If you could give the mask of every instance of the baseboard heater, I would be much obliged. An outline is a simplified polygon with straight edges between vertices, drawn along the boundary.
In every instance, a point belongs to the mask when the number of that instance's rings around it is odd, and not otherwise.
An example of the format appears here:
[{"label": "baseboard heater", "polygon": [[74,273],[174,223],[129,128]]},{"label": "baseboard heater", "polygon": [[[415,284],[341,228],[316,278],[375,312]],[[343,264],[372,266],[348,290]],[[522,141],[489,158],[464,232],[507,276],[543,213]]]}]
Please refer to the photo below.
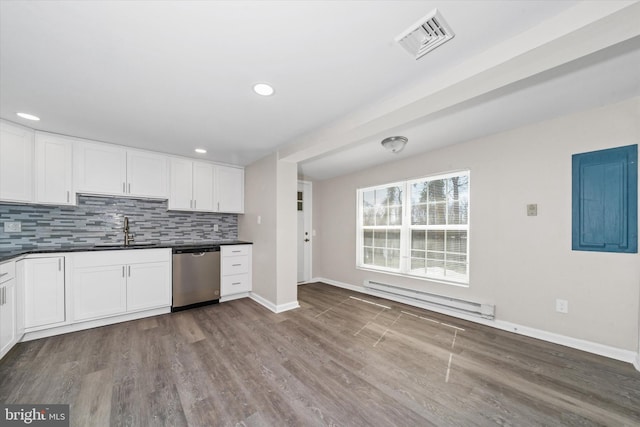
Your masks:
[{"label": "baseboard heater", "polygon": [[484,318],[489,319],[494,319],[495,315],[495,306],[491,304],[485,304],[434,294],[373,281],[365,280],[364,285],[365,289],[371,290],[383,294],[401,297],[406,300],[419,302]]}]

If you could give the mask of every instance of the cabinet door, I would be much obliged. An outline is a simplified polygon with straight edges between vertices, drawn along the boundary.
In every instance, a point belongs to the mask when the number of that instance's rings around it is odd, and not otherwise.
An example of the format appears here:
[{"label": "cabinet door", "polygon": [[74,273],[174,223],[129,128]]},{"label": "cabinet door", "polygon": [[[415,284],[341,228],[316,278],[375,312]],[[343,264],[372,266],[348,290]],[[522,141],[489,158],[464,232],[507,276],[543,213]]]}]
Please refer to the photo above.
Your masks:
[{"label": "cabinet door", "polygon": [[126,267],[122,265],[83,267],[74,269],[73,284],[73,314],[74,320],[84,320],[120,314],[126,312],[126,280],[125,273]]},{"label": "cabinet door", "polygon": [[4,123],[0,123],[0,200],[23,202],[33,202],[33,131]]},{"label": "cabinet door", "polygon": [[221,166],[216,166],[216,178],[215,182],[216,186],[217,205],[215,209],[219,212],[238,213],[243,213],[244,209],[244,169]]},{"label": "cabinet door", "polygon": [[192,185],[193,179],[192,166],[192,162],[187,160],[172,158],[170,161],[170,191],[168,203],[168,209],[184,210],[188,210],[192,209],[193,198],[192,195]]},{"label": "cabinet door", "polygon": [[214,199],[213,195],[214,177],[214,166],[210,164],[198,162],[193,162],[193,210],[204,211],[214,211]]},{"label": "cabinet door", "polygon": [[150,153],[139,151],[127,151],[127,195],[148,197],[153,198],[167,198],[167,157]]},{"label": "cabinet door", "polygon": [[16,308],[15,285],[15,278],[0,285],[0,358],[4,356],[13,346],[16,342]]},{"label": "cabinet door", "polygon": [[35,137],[36,169],[36,202],[63,205],[75,205],[75,195],[72,188],[72,141],[63,139],[46,133],[37,132]]},{"label": "cabinet door", "polygon": [[166,307],[170,306],[172,301],[171,290],[171,270],[169,262],[155,262],[149,263],[134,264],[127,266],[127,312],[158,307]]},{"label": "cabinet door", "polygon": [[125,194],[126,186],[126,150],[121,148],[105,144],[85,142],[78,142],[75,148],[75,161],[76,171],[75,178],[77,178],[76,187],[78,192],[113,195],[121,195]]},{"label": "cabinet door", "polygon": [[64,268],[64,257],[50,257],[46,258],[40,258],[28,259],[24,261],[25,313],[25,327],[30,328],[57,323],[65,321],[65,291]]}]

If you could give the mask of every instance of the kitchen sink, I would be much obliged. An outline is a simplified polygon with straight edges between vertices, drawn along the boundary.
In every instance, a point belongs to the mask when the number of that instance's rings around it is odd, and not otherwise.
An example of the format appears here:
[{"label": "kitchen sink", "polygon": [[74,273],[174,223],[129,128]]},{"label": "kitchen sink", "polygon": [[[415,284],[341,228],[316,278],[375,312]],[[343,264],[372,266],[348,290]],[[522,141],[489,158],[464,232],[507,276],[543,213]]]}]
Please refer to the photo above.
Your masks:
[{"label": "kitchen sink", "polygon": [[152,246],[157,245],[157,243],[155,242],[140,242],[136,243],[131,243],[128,245],[123,244],[125,243],[102,243],[94,245],[94,247],[99,248],[136,248]]}]

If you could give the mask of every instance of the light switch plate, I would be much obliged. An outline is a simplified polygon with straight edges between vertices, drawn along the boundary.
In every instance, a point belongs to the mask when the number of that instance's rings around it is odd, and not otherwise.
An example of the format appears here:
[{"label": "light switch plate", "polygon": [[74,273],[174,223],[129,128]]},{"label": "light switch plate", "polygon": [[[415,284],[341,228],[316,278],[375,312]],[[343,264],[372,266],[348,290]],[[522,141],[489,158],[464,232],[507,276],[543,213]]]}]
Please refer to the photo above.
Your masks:
[{"label": "light switch plate", "polygon": [[527,204],[527,216],[537,216],[537,204]]},{"label": "light switch plate", "polygon": [[17,222],[4,222],[4,232],[21,232],[21,222],[15,221]]},{"label": "light switch plate", "polygon": [[220,229],[219,228],[218,224],[214,224],[214,225],[213,229],[215,233],[216,232]]}]

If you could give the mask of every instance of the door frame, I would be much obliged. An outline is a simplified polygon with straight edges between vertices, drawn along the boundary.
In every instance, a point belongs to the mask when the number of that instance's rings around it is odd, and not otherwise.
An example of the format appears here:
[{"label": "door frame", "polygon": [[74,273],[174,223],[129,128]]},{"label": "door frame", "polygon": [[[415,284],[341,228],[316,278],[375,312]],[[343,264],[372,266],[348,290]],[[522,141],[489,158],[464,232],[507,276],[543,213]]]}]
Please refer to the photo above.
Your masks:
[{"label": "door frame", "polygon": [[[298,186],[302,185],[304,189],[303,191],[304,223],[306,229],[309,230],[310,245],[307,245],[308,251],[308,259],[303,260],[303,264],[307,273],[301,282],[297,284],[302,284],[308,282],[312,277],[313,244],[313,240],[314,234],[312,224],[312,217],[313,219],[312,211],[313,207],[312,200],[312,181],[298,180]],[[304,238],[304,236],[297,235],[298,239]]]}]

